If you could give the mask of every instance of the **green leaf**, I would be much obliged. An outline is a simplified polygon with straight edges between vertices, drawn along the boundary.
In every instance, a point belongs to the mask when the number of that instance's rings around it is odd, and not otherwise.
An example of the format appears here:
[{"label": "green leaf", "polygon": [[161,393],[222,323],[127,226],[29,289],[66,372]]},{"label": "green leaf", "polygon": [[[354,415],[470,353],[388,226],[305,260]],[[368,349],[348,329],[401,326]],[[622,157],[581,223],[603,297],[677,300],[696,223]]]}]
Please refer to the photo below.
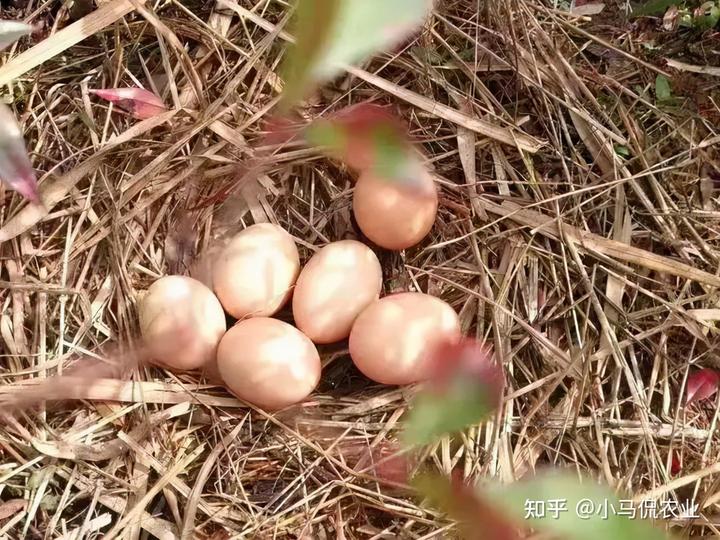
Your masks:
[{"label": "green leaf", "polygon": [[630,156],[630,152],[629,148],[623,145],[616,144],[614,147],[615,153],[620,156],[625,158],[629,158]]},{"label": "green leaf", "polygon": [[[630,515],[624,515],[620,501],[611,489],[586,479],[581,483],[575,475],[554,472],[539,475],[534,478],[517,482],[507,485],[492,485],[478,486],[479,493],[484,496],[496,507],[520,523],[524,522],[535,529],[571,540],[656,540],[670,538],[663,531],[637,516],[632,520]],[[548,512],[549,501],[553,501],[554,508],[560,506],[564,510]],[[540,502],[544,507],[542,516],[539,512]],[[535,509],[534,515],[527,516],[530,509]],[[622,515],[616,514],[619,509]]]},{"label": "green leaf", "polygon": [[60,495],[55,495],[48,493],[46,493],[41,500],[40,507],[44,510],[48,512],[53,512],[58,508],[61,497]]},{"label": "green leaf", "polygon": [[632,14],[634,17],[654,15],[661,15],[665,10],[671,6],[679,4],[680,0],[650,0],[640,4],[634,5],[632,8]]},{"label": "green leaf", "polygon": [[442,436],[459,431],[469,426],[479,423],[491,413],[496,405],[496,400],[489,389],[483,383],[472,378],[459,376],[450,383],[446,391],[441,393],[427,391],[419,393],[416,397],[407,422],[403,436],[405,443],[409,445],[421,445],[428,444]]},{"label": "green leaf", "polygon": [[656,98],[658,102],[668,101],[668,100],[672,99],[672,93],[669,81],[664,75],[657,75],[655,83],[655,90]]},{"label": "green leaf", "polygon": [[283,101],[286,107],[303,97],[312,86],[329,80],[341,73],[345,64],[352,64],[362,61],[377,52],[391,48],[419,27],[432,6],[432,0],[361,0],[298,0],[294,32],[296,44],[288,56],[284,68],[286,86]]},{"label": "green leaf", "polygon": [[321,58],[339,20],[338,16],[343,0],[298,0],[295,13],[296,22],[294,32],[296,40],[295,44],[290,50],[284,65],[285,90],[283,96],[283,104],[289,105],[302,97],[310,82],[310,75],[316,62]]},{"label": "green leaf", "polygon": [[712,28],[716,26],[719,21],[720,23],[720,7],[716,4],[712,6],[708,15],[710,27]]},{"label": "green leaf", "polygon": [[348,132],[340,125],[328,120],[321,119],[308,126],[305,131],[305,139],[312,145],[320,147],[327,151],[332,152],[334,156],[341,156],[347,152],[348,144]]},{"label": "green leaf", "polygon": [[709,1],[704,3],[696,10],[693,22],[696,27],[702,30],[706,30],[715,27],[720,19],[720,9],[715,2]]},{"label": "green leaf", "polygon": [[502,367],[492,360],[492,349],[484,342],[470,338],[465,338],[456,342],[450,341],[440,344],[427,352],[429,376],[425,389],[416,396],[404,433],[404,443],[411,445],[420,445],[427,444],[444,435],[456,432],[482,421],[500,404],[505,383]]},{"label": "green leaf", "polygon": [[413,174],[414,157],[406,139],[398,135],[397,131],[391,126],[381,124],[371,131],[371,144],[374,151],[375,159],[372,165],[373,172],[378,176],[386,178],[399,178]]}]

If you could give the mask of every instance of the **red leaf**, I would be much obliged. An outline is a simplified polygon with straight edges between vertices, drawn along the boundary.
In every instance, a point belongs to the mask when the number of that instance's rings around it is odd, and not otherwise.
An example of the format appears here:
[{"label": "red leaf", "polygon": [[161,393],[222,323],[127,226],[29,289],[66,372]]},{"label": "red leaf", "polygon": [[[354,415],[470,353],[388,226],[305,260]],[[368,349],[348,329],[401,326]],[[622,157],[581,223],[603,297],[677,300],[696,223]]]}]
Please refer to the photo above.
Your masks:
[{"label": "red leaf", "polygon": [[432,502],[459,522],[459,526],[462,532],[462,537],[467,540],[515,540],[520,538],[519,528],[514,524],[503,514],[497,510],[458,475],[454,474],[450,480],[436,475],[425,474],[418,477],[413,482],[421,493],[429,497]]},{"label": "red leaf", "polygon": [[39,203],[40,199],[35,173],[27,153],[22,133],[11,110],[4,105],[0,105],[0,179],[13,189],[32,202]]},{"label": "red leaf", "polygon": [[305,137],[311,143],[324,149],[330,156],[340,160],[360,173],[369,173],[378,178],[393,182],[399,187],[409,189],[420,195],[436,196],[433,184],[423,181],[427,172],[407,134],[409,128],[386,107],[367,102],[345,108],[326,118],[319,119],[311,123],[305,130]]},{"label": "red leaf", "polygon": [[318,121],[316,125],[326,122],[330,125],[339,133],[343,135],[342,140],[331,146],[332,153],[352,168],[361,171],[366,170],[375,163],[375,150],[372,139],[373,132],[380,127],[384,128],[395,135],[399,141],[406,137],[407,130],[398,119],[391,114],[387,108],[371,103],[361,103],[341,110],[325,119]]},{"label": "red leaf", "polygon": [[704,400],[714,395],[718,389],[720,382],[720,376],[717,371],[709,368],[704,368],[689,375],[687,381],[685,401],[686,405],[696,402]]},{"label": "red leaf", "polygon": [[680,459],[679,453],[677,451],[673,451],[671,460],[671,464],[670,471],[672,475],[678,474],[682,469],[682,463]]},{"label": "red leaf", "polygon": [[298,120],[293,120],[284,116],[273,116],[266,121],[263,127],[263,136],[260,143],[264,146],[279,146],[290,142],[299,136],[303,127],[302,121]]},{"label": "red leaf", "polygon": [[372,470],[378,478],[399,484],[406,484],[415,461],[411,456],[402,453],[399,445],[386,442],[375,448],[371,453]]},{"label": "red leaf", "polygon": [[153,93],[141,88],[131,87],[127,88],[121,88],[89,90],[89,92],[115,104],[136,118],[141,119],[145,119],[153,117],[166,111],[167,109],[161,99]]},{"label": "red leaf", "polygon": [[485,343],[472,338],[465,338],[459,341],[450,341],[439,344],[430,355],[428,364],[429,374],[428,387],[432,390],[442,392],[451,381],[457,377],[471,378],[493,390],[494,403],[499,403],[504,385],[504,379],[501,367],[492,361],[493,352],[492,347]]}]

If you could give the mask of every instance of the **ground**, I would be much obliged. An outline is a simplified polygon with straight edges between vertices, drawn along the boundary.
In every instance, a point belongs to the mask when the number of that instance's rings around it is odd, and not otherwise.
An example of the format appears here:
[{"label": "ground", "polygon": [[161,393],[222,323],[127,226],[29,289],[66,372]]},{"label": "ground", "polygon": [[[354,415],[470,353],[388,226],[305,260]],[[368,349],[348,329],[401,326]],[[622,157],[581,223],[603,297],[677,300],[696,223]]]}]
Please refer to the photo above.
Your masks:
[{"label": "ground", "polygon": [[[702,517],[671,523],[678,534],[715,537],[719,497],[715,397],[685,405],[685,380],[698,369],[716,367],[720,211],[717,198],[718,34],[713,30],[663,27],[662,16],[628,17],[625,3],[611,0],[597,16],[575,16],[562,1],[440,0],[423,31],[392,53],[381,56],[319,90],[300,110],[307,120],[352,103],[370,100],[393,107],[408,123],[441,186],[440,212],[432,234],[419,246],[399,254],[376,249],[383,266],[386,292],[416,288],[446,299],[460,314],[465,333],[491,341],[509,382],[503,406],[491,421],[426,450],[425,462],[445,472],[458,469],[468,478],[516,479],[551,464],[594,476],[635,497],[693,499]],[[0,79],[21,120],[49,211],[28,215],[19,196],[0,190],[0,396],[94,357],[121,359],[118,347],[137,336],[136,298],[157,276],[188,271],[232,232],[252,222],[278,222],[299,240],[304,258],[325,241],[361,237],[350,212],[354,172],[302,146],[271,148],[274,159],[257,166],[258,146],[283,84],[278,68],[285,46],[286,4],[278,0],[198,2],[98,1],[107,18],[52,1],[10,3],[6,15],[39,23],[38,33],[9,51]],[[321,387],[303,407],[275,416],[247,408],[218,387],[152,367],[131,369],[131,383],[87,383],[92,373],[81,372],[74,387],[52,389],[72,401],[49,401],[8,417],[0,429],[0,538],[324,538],[453,538],[453,524],[408,492],[377,482],[365,457],[394,440],[411,390],[372,385],[353,368],[345,343],[321,348],[324,370]],[[88,89],[139,85],[160,94],[172,111],[141,123],[88,93]]]}]

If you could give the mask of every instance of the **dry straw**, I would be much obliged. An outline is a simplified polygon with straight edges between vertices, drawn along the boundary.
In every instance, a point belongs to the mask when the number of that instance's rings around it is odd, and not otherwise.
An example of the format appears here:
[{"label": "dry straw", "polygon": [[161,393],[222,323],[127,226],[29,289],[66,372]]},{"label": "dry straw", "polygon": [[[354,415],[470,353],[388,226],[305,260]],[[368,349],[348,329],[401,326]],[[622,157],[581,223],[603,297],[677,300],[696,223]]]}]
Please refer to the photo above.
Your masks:
[{"label": "dry straw", "polygon": [[[314,96],[303,113],[310,117],[367,99],[395,105],[423,145],[442,191],[438,221],[426,244],[402,254],[381,253],[388,291],[417,287],[443,298],[459,311],[465,332],[490,340],[506,369],[509,387],[503,407],[490,422],[426,450],[424,459],[441,470],[510,481],[548,463],[588,472],[638,495],[693,497],[710,521],[702,534],[717,535],[711,517],[717,513],[717,420],[714,406],[681,407],[681,390],[690,365],[716,366],[720,211],[715,196],[718,109],[712,100],[696,103],[718,74],[698,58],[661,66],[677,86],[681,107],[657,105],[652,92],[659,69],[644,51],[613,2],[591,19],[560,11],[553,1],[441,2],[420,36],[406,47],[356,68]],[[0,81],[13,90],[46,203],[46,210],[31,209],[14,196],[0,211],[0,398],[65,369],[76,356],[131,338],[136,332],[135,297],[172,264],[185,264],[183,244],[203,253],[225,229],[260,220],[282,224],[306,247],[356,234],[350,211],[352,174],[310,150],[278,147],[268,170],[236,187],[238,167],[253,161],[253,146],[283,87],[277,71],[288,36],[283,1],[219,0],[218,4],[111,0],[71,25],[62,9],[54,33],[0,66]],[[191,377],[141,367],[126,381],[99,380],[77,390],[79,401],[49,404],[7,419],[0,429],[0,538],[88,538],[103,531],[107,538],[388,538],[443,538],[451,528],[445,519],[402,490],[373,480],[367,458],[394,439],[411,390],[373,386],[354,371],[342,346],[324,348],[324,383],[302,408],[270,417]],[[139,123],[90,95],[88,89],[138,85],[160,92],[171,112]],[[30,22],[53,21],[45,4],[18,16]],[[681,93],[680,80],[696,85],[697,93]],[[218,194],[239,187],[223,208]],[[178,239],[180,229],[194,234]]]}]

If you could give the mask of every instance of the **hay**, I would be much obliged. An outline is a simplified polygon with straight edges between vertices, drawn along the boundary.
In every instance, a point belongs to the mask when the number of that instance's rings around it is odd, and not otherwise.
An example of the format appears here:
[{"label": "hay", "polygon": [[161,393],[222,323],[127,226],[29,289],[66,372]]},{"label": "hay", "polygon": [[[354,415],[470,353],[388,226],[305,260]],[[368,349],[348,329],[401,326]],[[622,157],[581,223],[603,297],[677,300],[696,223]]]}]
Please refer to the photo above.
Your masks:
[{"label": "hay", "polygon": [[[490,340],[506,368],[509,387],[503,407],[491,421],[426,450],[425,461],[443,471],[510,481],[547,464],[585,471],[641,499],[647,496],[696,500],[702,517],[685,531],[717,535],[717,418],[712,401],[683,408],[682,391],[690,366],[715,367],[720,215],[717,198],[716,68],[697,52],[662,63],[698,35],[663,34],[656,19],[629,24],[615,1],[591,19],[562,11],[563,2],[441,0],[424,32],[397,52],[379,57],[318,92],[302,112],[308,119],[367,98],[396,107],[424,148],[442,191],[438,221],[426,243],[404,253],[380,252],[387,292],[415,287],[444,298],[458,310],[466,333]],[[351,213],[352,173],[310,150],[293,146],[272,148],[273,160],[260,172],[252,168],[263,127],[283,87],[277,69],[287,39],[285,5],[277,0],[145,3],[139,0],[110,0],[68,27],[71,12],[51,2],[15,14],[58,31],[33,46],[25,39],[0,71],[0,80],[12,90],[48,205],[39,212],[5,191],[0,217],[0,394],[65,370],[75,357],[136,336],[136,295],[168,270],[186,270],[193,252],[206,253],[225,235],[252,222],[279,222],[298,239],[305,257],[324,242],[358,235]],[[412,390],[375,386],[357,374],[342,344],[323,348],[324,376],[321,388],[303,407],[271,417],[192,377],[141,367],[128,382],[105,380],[77,389],[79,402],[50,403],[0,426],[0,538],[181,538],[439,538],[453,536],[452,524],[403,490],[375,480],[367,455],[393,441]],[[172,111],[139,123],[89,95],[88,89],[137,85],[158,91]],[[658,104],[653,94],[657,75],[669,76],[677,102]],[[649,33],[660,49],[643,48]]]}]

